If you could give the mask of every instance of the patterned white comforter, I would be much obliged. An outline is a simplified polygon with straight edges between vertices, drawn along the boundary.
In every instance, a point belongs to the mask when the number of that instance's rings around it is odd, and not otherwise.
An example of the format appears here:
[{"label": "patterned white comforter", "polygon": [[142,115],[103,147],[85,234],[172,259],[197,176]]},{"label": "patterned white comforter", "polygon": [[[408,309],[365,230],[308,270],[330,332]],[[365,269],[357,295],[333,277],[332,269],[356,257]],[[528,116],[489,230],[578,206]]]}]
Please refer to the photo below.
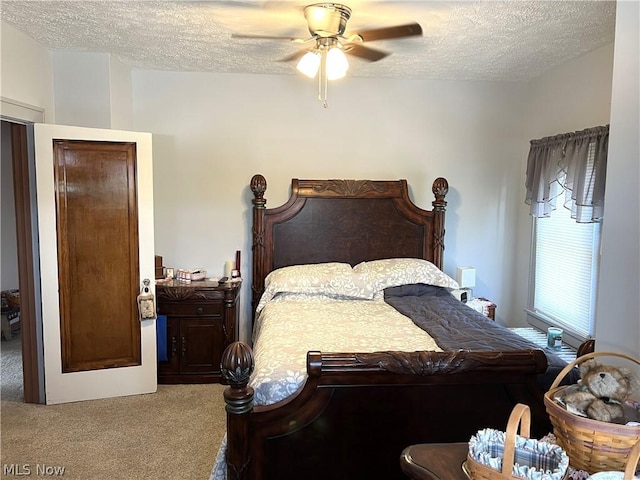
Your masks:
[{"label": "patterned white comforter", "polygon": [[403,351],[440,350],[434,340],[411,320],[383,301],[363,300],[340,300],[318,297],[304,298],[289,295],[277,297],[262,310],[254,330],[254,354],[256,367],[249,382],[255,391],[255,403],[259,405],[272,404],[289,396],[299,389],[307,379],[306,364],[306,353],[311,350],[327,352],[357,352],[361,353],[390,350]]},{"label": "patterned white comforter", "polygon": [[[397,311],[382,300],[340,300],[320,295],[311,296],[287,293],[278,295],[264,306],[254,327],[254,349],[255,369],[248,384],[255,389],[255,405],[268,405],[288,397],[302,387],[307,377],[306,366],[306,355],[308,351],[337,352],[357,352],[362,353],[393,350],[410,352],[424,350],[441,351],[433,339],[410,319]],[[220,480],[226,478],[226,468],[224,460],[226,437],[217,456],[210,480]]]}]

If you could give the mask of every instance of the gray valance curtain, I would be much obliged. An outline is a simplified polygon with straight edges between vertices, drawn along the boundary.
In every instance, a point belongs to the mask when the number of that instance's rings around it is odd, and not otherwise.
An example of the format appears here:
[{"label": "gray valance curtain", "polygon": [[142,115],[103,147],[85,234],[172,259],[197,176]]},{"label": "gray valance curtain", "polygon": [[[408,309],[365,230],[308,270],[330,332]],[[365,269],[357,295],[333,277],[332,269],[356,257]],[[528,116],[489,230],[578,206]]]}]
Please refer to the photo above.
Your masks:
[{"label": "gray valance curtain", "polygon": [[526,202],[530,207],[530,214],[535,217],[547,217],[556,207],[556,199],[562,196],[564,207],[571,209],[571,217],[582,223],[599,222],[603,217],[609,126],[605,125],[571,133],[562,134],[531,141],[526,174]]}]

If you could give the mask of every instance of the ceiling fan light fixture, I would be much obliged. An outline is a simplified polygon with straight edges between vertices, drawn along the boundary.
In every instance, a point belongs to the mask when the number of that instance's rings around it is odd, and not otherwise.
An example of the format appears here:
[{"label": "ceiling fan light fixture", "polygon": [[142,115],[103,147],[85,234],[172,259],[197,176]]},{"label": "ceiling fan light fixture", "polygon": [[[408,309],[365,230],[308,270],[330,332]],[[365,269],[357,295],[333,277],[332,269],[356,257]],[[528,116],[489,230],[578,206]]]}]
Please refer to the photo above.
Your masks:
[{"label": "ceiling fan light fixture", "polygon": [[419,24],[414,22],[408,24],[362,30],[345,36],[346,27],[352,12],[350,8],[340,3],[322,3],[310,4],[304,8],[304,14],[310,35],[308,38],[294,38],[282,36],[246,35],[234,35],[239,37],[254,38],[281,39],[303,44],[310,42],[316,43],[306,52],[300,51],[286,57],[281,61],[290,61],[299,60],[295,68],[309,78],[317,78],[318,86],[318,98],[326,109],[327,99],[328,82],[345,77],[349,66],[345,53],[370,62],[376,62],[388,56],[386,52],[361,45],[365,42],[393,39],[422,35],[422,28]]},{"label": "ceiling fan light fixture", "polygon": [[327,78],[330,80],[336,80],[345,77],[349,66],[346,56],[340,48],[334,47],[327,52]]},{"label": "ceiling fan light fixture", "polygon": [[316,76],[320,66],[321,58],[320,52],[316,50],[313,50],[306,53],[300,60],[297,65],[296,69],[306,76],[310,78],[314,78]]},{"label": "ceiling fan light fixture", "polygon": [[422,27],[417,23],[369,29],[353,33],[345,37],[346,26],[352,12],[350,8],[342,4],[336,3],[315,3],[304,8],[304,14],[310,35],[308,38],[293,38],[285,36],[255,35],[233,35],[242,38],[259,38],[288,40],[292,42],[304,44],[315,41],[315,45],[306,52],[300,51],[286,57],[281,61],[290,61],[299,60],[295,68],[309,78],[317,78],[318,84],[318,98],[326,109],[327,99],[328,82],[345,77],[349,66],[345,53],[370,62],[376,62],[388,56],[386,52],[361,45],[365,42],[402,38],[412,36],[422,35]]},{"label": "ceiling fan light fixture", "polygon": [[351,15],[351,9],[344,5],[333,3],[320,3],[306,6],[304,10],[304,15],[308,23],[309,30],[312,35],[316,35],[320,37],[332,37],[342,35],[345,31],[346,25]]}]

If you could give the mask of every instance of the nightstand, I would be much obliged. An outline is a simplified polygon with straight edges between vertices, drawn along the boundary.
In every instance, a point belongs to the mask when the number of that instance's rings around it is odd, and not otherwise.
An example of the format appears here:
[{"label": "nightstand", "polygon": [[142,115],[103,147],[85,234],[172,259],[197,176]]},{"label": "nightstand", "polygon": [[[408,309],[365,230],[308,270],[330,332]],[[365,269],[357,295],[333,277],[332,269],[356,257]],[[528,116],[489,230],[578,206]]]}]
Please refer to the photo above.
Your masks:
[{"label": "nightstand", "polygon": [[173,281],[169,283],[156,285],[157,305],[158,315],[166,316],[166,323],[157,325],[166,329],[166,335],[158,335],[159,341],[166,339],[166,357],[158,360],[158,384],[199,383],[216,383],[222,380],[220,364],[222,353],[227,346],[238,339],[238,300],[241,282],[231,282],[219,287],[218,282],[193,281],[188,284]]}]

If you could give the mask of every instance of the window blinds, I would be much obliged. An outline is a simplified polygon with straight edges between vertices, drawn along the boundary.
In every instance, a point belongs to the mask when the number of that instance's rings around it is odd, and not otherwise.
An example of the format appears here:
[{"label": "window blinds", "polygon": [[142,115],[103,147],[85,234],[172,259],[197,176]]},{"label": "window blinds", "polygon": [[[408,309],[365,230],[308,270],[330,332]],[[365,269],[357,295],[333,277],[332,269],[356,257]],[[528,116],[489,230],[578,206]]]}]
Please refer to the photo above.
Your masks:
[{"label": "window blinds", "polygon": [[549,217],[536,219],[534,310],[548,317],[560,326],[567,328],[580,335],[586,337],[593,334],[593,321],[595,302],[598,243],[600,223],[577,223],[571,216],[570,210],[559,206]]}]

